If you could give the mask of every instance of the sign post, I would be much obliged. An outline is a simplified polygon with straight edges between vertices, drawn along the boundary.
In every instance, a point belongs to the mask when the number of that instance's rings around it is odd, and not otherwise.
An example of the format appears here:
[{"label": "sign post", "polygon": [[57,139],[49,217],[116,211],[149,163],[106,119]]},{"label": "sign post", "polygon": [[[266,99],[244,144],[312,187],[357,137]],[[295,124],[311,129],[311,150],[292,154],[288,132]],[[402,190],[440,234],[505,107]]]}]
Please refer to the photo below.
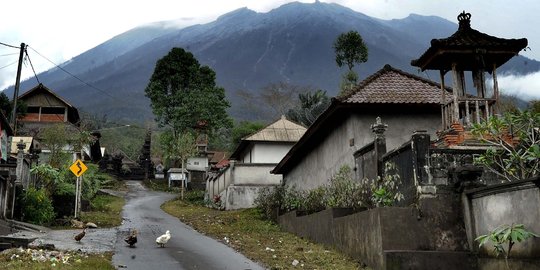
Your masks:
[{"label": "sign post", "polygon": [[73,174],[77,177],[76,182],[75,203],[74,217],[77,218],[80,208],[80,202],[82,186],[82,176],[87,169],[88,169],[86,165],[79,159],[77,159],[69,168]]}]

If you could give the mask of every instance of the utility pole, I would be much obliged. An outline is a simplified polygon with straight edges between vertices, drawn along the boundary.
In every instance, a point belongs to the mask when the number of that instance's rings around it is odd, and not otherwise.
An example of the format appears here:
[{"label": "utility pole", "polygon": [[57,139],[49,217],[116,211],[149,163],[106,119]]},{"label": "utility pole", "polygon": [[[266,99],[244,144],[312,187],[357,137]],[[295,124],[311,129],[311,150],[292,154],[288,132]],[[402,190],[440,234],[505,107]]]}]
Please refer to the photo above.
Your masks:
[{"label": "utility pole", "polygon": [[14,90],[13,105],[12,113],[11,118],[11,122],[13,129],[14,136],[16,136],[17,116],[16,117],[17,106],[17,102],[20,84],[20,80],[22,65],[23,58],[26,47],[25,43],[21,43],[19,59],[15,86]]}]

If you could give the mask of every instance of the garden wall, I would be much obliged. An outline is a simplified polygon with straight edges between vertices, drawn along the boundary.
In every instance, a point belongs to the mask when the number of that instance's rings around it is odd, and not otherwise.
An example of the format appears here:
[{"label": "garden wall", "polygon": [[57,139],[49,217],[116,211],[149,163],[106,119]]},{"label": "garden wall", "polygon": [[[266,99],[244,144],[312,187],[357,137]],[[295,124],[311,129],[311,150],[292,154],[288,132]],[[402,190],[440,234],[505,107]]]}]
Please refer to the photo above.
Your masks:
[{"label": "garden wall", "polygon": [[445,247],[434,251],[433,236],[436,232],[436,227],[423,217],[418,209],[407,207],[383,207],[346,215],[352,211],[330,209],[304,216],[298,216],[296,211],[290,212],[278,217],[278,222],[283,229],[316,242],[334,246],[346,254],[365,263],[375,269],[474,269],[475,261],[468,252],[461,250],[452,250]]},{"label": "garden wall", "polygon": [[[540,234],[540,177],[536,177],[531,179],[523,180],[476,189],[466,192],[465,200],[468,216],[466,221],[469,240],[474,248],[478,250],[479,256],[484,257],[481,269],[498,269],[497,264],[504,264],[504,260],[500,259],[492,260],[496,255],[493,251],[493,245],[489,244],[483,246],[479,248],[477,244],[472,241],[480,235],[487,234],[500,225],[523,224],[527,230]],[[517,269],[540,269],[540,238],[533,238],[517,243],[513,246],[510,254],[510,258],[519,259],[523,259],[522,262],[514,260],[512,264],[528,263],[527,268],[514,268]]]}]

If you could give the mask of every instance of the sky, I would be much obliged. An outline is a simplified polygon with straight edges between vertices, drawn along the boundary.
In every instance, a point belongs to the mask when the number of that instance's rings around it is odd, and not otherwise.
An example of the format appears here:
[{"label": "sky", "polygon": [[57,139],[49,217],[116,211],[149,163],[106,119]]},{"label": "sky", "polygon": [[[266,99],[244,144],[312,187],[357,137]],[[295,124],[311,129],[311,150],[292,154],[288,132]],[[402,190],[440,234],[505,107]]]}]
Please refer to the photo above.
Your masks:
[{"label": "sky", "polygon": [[[181,26],[209,22],[221,15],[239,8],[246,7],[258,12],[266,12],[292,1],[284,0],[146,0],[101,0],[85,1],[63,0],[27,0],[22,3],[15,1],[2,1],[0,8],[0,43],[19,47],[22,42],[31,46],[28,52],[30,61],[26,61],[22,68],[21,81],[34,75],[32,68],[38,74],[66,61],[122,33],[138,26],[154,22],[175,20]],[[422,15],[432,15],[441,17],[457,23],[457,15],[463,11],[471,13],[471,24],[473,28],[491,35],[504,38],[527,38],[529,43],[527,50],[519,54],[540,61],[540,1],[534,0],[505,1],[501,0],[338,0],[329,1],[321,0],[321,2],[330,2],[339,4],[370,16],[382,19],[398,19],[406,17],[412,13]],[[15,84],[19,49],[0,45],[0,89]],[[504,90],[504,82],[515,87],[516,94],[540,99],[540,73],[526,76],[501,76],[500,88]],[[314,0],[300,0],[299,2],[314,2]]]}]

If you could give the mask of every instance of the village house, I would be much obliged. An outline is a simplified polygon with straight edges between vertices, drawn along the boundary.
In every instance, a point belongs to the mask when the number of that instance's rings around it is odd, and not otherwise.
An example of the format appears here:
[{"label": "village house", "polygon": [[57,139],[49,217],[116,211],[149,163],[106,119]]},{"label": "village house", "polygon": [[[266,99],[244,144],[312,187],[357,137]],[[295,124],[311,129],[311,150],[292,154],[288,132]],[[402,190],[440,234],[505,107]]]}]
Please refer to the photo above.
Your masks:
[{"label": "village house", "polygon": [[328,109],[319,116],[302,137],[283,158],[271,172],[278,174],[282,174],[285,185],[297,187],[304,190],[309,190],[324,185],[345,165],[357,171],[354,155],[356,151],[362,148],[374,139],[370,127],[379,116],[389,127],[385,134],[386,138],[386,148],[392,149],[407,141],[415,131],[424,131],[434,136],[441,127],[440,114],[440,106],[442,91],[439,84],[386,65],[380,70],[367,78],[352,90],[351,94],[333,99]]},{"label": "village house", "polygon": [[[69,103],[64,99],[42,84],[41,83],[22,94],[18,98],[19,102],[26,105],[27,109],[26,113],[18,116],[17,121],[21,127],[17,131],[17,135],[32,139],[32,144],[36,144],[39,149],[40,145],[41,135],[40,133],[44,128],[59,124],[65,125],[67,131],[75,134],[80,132],[80,116],[77,108]],[[98,141],[101,136],[99,132],[92,133],[96,141],[91,145],[83,146],[82,152],[83,158],[96,162],[100,160],[103,155]],[[48,149],[42,149],[44,159],[47,155]],[[72,151],[71,147],[67,145],[65,150]]]},{"label": "village house", "polygon": [[46,127],[52,124],[60,123],[64,123],[76,129],[80,124],[80,120],[79,113],[76,107],[73,106],[41,83],[35,87],[18,96],[18,100],[22,103],[26,104],[27,108],[27,112],[23,116],[19,116],[17,121],[21,123],[23,127],[16,134],[25,134],[31,136],[36,136],[41,128]]},{"label": "village house", "polygon": [[[240,143],[231,155],[229,159],[229,166],[222,168],[208,177],[206,183],[206,196],[210,199],[219,198],[220,205],[228,210],[254,207],[254,201],[260,189],[265,187],[278,185],[282,183],[282,176],[269,173],[304,133],[307,128],[288,120],[283,115],[280,119],[274,122],[257,132],[242,139]],[[226,164],[223,161],[219,164]]]}]

